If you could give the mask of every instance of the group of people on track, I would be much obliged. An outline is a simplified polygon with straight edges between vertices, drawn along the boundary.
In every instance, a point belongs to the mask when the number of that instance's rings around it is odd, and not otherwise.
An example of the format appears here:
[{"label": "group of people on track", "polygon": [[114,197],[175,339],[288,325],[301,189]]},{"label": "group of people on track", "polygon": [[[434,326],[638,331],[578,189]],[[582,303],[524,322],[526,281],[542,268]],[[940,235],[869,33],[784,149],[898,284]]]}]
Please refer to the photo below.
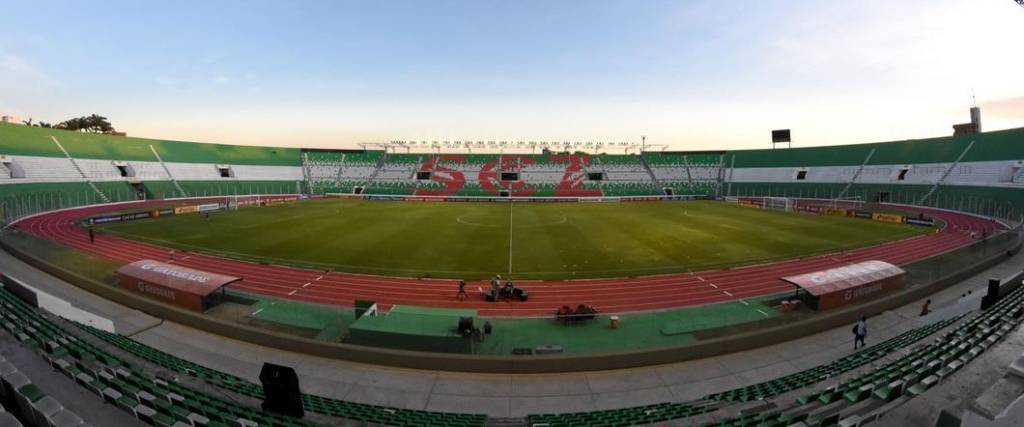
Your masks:
[{"label": "group of people on track", "polygon": [[[515,298],[525,302],[528,295],[527,291],[522,288],[517,288],[510,279],[505,280],[503,284],[501,275],[499,274],[493,277],[490,282],[490,291],[486,292],[481,289],[481,295],[488,301],[496,302],[502,299],[510,299]],[[457,299],[462,300],[466,300],[469,296],[465,289],[466,284],[465,280],[460,280],[458,286]]]}]

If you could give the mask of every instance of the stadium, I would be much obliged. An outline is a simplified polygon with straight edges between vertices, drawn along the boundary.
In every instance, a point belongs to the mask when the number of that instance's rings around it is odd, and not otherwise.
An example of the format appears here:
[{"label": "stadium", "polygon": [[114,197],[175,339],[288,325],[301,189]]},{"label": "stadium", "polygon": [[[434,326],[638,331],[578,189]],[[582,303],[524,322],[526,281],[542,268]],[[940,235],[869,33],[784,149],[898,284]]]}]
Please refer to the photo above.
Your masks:
[{"label": "stadium", "polygon": [[[836,144],[796,139],[801,129],[774,129],[767,148],[686,141],[626,142],[370,138],[360,143],[249,145],[214,138],[189,141],[122,133],[96,114],[53,124],[2,116],[0,138],[0,426],[314,426],[559,427],[614,426],[1011,426],[1024,424],[1024,254],[1024,126],[982,127],[982,108],[972,105],[968,121],[940,134]],[[27,70],[0,46],[0,72]],[[0,77],[0,91],[16,89]]]}]

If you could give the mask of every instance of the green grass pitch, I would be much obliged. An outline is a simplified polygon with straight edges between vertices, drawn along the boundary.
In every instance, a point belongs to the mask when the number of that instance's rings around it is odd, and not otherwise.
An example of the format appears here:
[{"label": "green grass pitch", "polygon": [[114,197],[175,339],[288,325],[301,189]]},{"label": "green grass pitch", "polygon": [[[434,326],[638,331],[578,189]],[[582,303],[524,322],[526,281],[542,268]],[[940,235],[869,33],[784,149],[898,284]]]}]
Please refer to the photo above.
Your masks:
[{"label": "green grass pitch", "polygon": [[805,256],[882,243],[932,231],[926,228],[841,217],[817,216],[747,208],[716,201],[588,203],[515,203],[393,202],[327,199],[212,214],[209,219],[193,214],[104,226],[103,231],[173,247],[246,259],[352,272],[413,277],[485,278],[500,272],[521,279],[550,279],[635,276],[714,269]]}]

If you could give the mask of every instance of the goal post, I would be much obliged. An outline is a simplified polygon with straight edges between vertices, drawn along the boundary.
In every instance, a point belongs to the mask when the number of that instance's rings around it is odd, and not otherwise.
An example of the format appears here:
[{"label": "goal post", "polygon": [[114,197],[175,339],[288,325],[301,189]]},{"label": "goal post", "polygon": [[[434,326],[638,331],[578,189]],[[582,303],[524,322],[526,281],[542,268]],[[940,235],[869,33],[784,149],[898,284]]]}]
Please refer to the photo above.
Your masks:
[{"label": "goal post", "polygon": [[794,199],[787,197],[765,197],[762,201],[762,208],[767,209],[782,210],[780,211],[790,212],[794,211],[795,201]]}]

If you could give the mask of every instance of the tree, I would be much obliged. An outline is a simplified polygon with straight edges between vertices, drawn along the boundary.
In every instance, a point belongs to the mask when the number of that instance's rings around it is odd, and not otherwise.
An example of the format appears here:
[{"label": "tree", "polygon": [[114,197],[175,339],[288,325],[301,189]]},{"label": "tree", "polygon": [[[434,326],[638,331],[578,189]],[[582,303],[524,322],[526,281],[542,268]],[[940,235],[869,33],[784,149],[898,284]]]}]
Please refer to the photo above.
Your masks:
[{"label": "tree", "polygon": [[115,130],[107,118],[96,114],[69,119],[65,121],[53,126],[55,128],[74,131],[78,131],[94,133],[109,133]]}]

